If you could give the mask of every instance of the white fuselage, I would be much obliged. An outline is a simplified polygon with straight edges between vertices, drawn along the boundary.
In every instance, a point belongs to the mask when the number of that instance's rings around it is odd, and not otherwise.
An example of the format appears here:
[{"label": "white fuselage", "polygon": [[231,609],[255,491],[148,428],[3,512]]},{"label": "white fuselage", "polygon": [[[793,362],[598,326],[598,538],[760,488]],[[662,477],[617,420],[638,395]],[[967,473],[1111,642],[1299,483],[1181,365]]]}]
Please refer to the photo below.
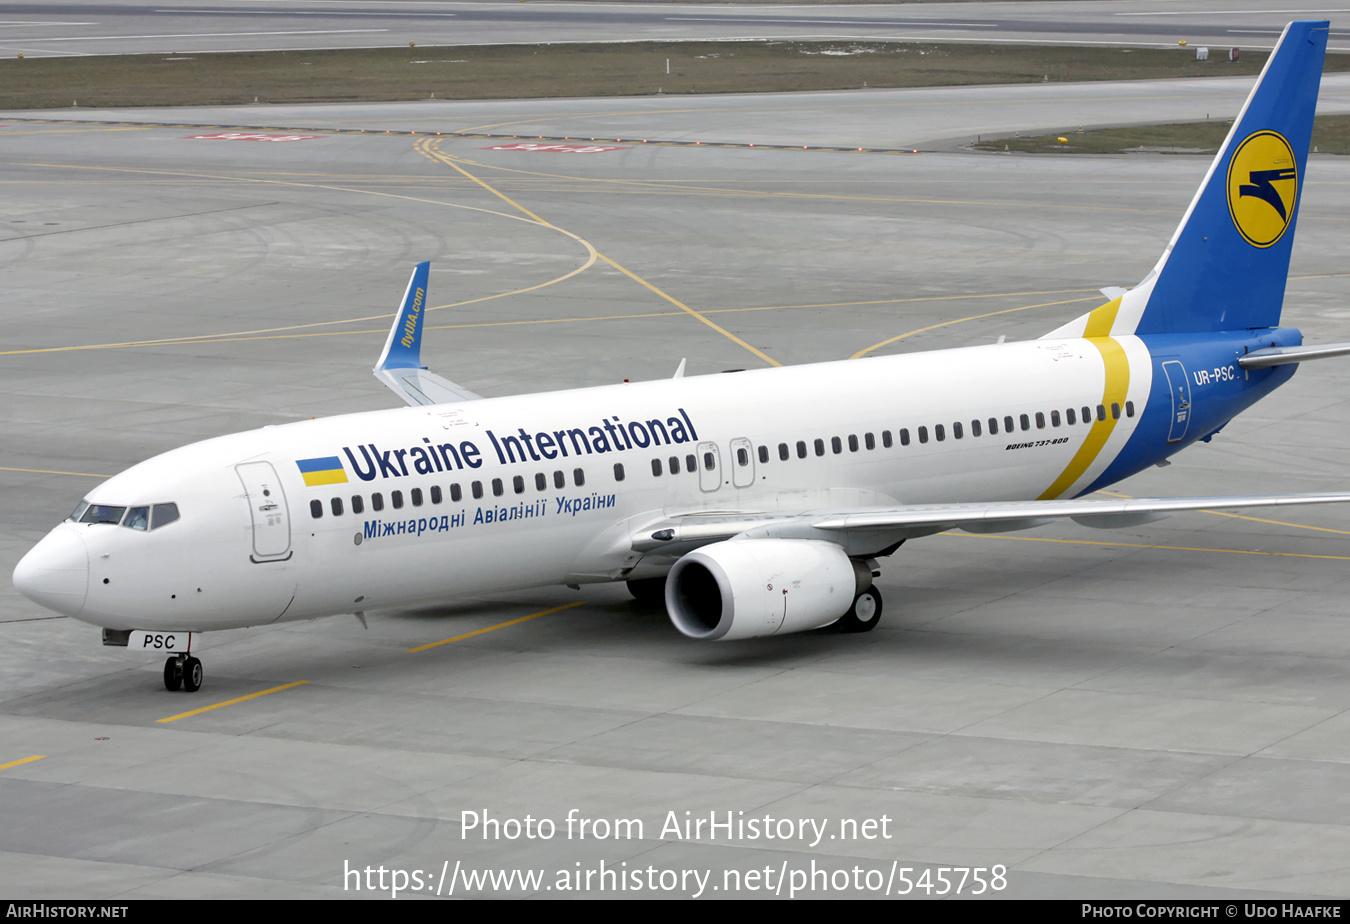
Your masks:
[{"label": "white fuselage", "polygon": [[[1073,496],[1095,479],[1130,437],[1151,389],[1151,358],[1136,337],[1122,337],[1132,414],[1120,416],[1102,447],[1082,453],[1091,428],[1081,417],[1102,402],[1108,373],[1101,351],[1086,339],[1041,341],[629,384],[356,414],[270,427],[193,444],[143,462],[99,485],[86,500],[105,505],[176,503],[182,519],[148,532],[105,523],[63,523],[47,541],[61,544],[64,564],[52,566],[48,605],[88,622],[113,629],[209,630],[353,612],[527,586],[626,579],[658,573],[670,563],[633,552],[631,538],[646,522],[693,511],[784,512],[905,504]],[[308,483],[297,462],[334,457],[342,467]]]}]

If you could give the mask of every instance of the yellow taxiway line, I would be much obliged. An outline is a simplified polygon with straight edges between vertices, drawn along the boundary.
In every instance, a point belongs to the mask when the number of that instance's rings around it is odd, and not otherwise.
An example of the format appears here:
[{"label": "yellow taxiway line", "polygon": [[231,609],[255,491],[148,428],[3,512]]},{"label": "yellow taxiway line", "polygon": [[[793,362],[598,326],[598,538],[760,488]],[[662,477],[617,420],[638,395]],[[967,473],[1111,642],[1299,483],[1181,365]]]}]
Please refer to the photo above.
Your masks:
[{"label": "yellow taxiway line", "polygon": [[168,723],[207,712],[224,707],[236,704],[309,683],[309,681],[297,681],[229,700],[157,720],[157,723]]},{"label": "yellow taxiway line", "polygon": [[512,620],[439,641],[408,649],[407,653],[416,653],[440,646],[516,625],[554,613],[583,605],[584,601],[579,601],[549,609]]}]

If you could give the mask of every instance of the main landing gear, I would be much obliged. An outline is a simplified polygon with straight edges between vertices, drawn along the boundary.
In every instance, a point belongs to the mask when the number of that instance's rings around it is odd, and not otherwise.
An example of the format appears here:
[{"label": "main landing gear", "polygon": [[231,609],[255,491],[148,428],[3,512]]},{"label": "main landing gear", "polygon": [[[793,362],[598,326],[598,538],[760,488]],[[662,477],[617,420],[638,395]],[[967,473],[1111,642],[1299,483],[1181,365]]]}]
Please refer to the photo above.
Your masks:
[{"label": "main landing gear", "polygon": [[848,612],[832,625],[837,631],[855,633],[871,631],[879,623],[883,606],[881,594],[876,587],[872,586],[861,592],[853,601]]},{"label": "main landing gear", "polygon": [[187,692],[195,692],[200,688],[203,676],[202,665],[199,659],[185,654],[168,657],[165,663],[164,670],[164,683],[167,690],[176,692],[180,687]]}]

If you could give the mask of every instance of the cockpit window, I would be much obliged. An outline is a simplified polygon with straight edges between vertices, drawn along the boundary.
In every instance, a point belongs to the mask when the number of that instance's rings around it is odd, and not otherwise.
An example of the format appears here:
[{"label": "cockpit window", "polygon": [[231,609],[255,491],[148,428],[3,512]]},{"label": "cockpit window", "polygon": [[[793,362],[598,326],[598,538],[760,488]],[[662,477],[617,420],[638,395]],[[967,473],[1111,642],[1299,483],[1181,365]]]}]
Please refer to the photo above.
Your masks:
[{"label": "cockpit window", "polygon": [[71,521],[85,523],[120,524],[124,527],[139,531],[153,530],[178,520],[180,516],[176,503],[170,503],[127,507],[121,506],[90,504],[82,500],[70,517]]},{"label": "cockpit window", "polygon": [[79,521],[85,523],[99,523],[118,524],[121,520],[126,509],[124,506],[113,506],[93,504],[85,510]]}]

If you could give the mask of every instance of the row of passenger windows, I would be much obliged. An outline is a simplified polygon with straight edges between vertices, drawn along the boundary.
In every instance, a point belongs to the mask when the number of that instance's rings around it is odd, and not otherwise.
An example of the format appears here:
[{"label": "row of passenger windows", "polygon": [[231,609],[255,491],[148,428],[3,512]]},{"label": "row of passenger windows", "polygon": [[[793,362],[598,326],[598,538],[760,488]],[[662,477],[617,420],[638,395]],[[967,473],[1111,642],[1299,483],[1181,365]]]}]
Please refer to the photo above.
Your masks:
[{"label": "row of passenger windows", "polygon": [[[388,503],[393,510],[403,509],[406,503],[419,508],[429,501],[433,506],[443,503],[447,494],[451,502],[458,503],[464,499],[465,491],[459,483],[450,484],[447,492],[439,485],[432,485],[425,491],[418,486],[407,491],[395,490],[389,492]],[[332,516],[343,516],[347,505],[342,497],[332,497],[328,503]],[[502,478],[494,478],[488,483],[493,497],[503,497],[506,493],[506,484]],[[527,489],[526,475],[517,475],[510,479],[513,494],[524,494]],[[364,514],[366,506],[364,495],[351,495],[350,507],[352,514]],[[370,509],[378,513],[385,509],[386,501],[383,493],[377,492],[370,495]],[[468,484],[468,493],[474,500],[485,497],[485,484],[479,480]],[[533,475],[534,489],[542,492],[549,488],[550,479],[544,472],[538,472]],[[551,483],[556,490],[567,487],[567,476],[562,470],[552,472]],[[324,506],[321,500],[314,499],[309,502],[311,515],[315,520],[324,516]],[[586,484],[585,470],[577,468],[572,471],[572,482],[577,488]],[[616,481],[623,481],[625,476],[622,462],[614,466]]]},{"label": "row of passenger windows", "polygon": [[[683,464],[684,470],[690,473],[697,471],[698,465],[698,460],[695,454],[686,454]],[[681,474],[681,459],[677,456],[670,456],[666,464],[671,475]],[[661,476],[663,472],[663,463],[661,458],[652,458],[651,463],[652,476]],[[715,455],[709,451],[703,454],[705,468],[712,470],[716,464]],[[746,450],[740,448],[739,452],[744,455]]]},{"label": "row of passenger windows", "polygon": [[[987,433],[992,436],[1003,432],[1009,434],[1033,429],[1058,428],[1065,425],[1090,424],[1095,420],[1120,419],[1123,410],[1119,403],[1113,403],[1108,407],[1100,403],[1095,409],[1085,405],[1081,409],[1069,408],[1063,414],[1058,410],[1022,414],[971,420],[968,426],[960,420],[949,425],[918,426],[913,433],[907,428],[900,428],[895,435],[901,446],[908,446],[916,438],[920,445],[930,441],[943,442],[949,437],[958,441],[968,435],[978,438]],[[830,437],[830,450],[835,454],[842,454],[845,442],[852,453],[860,450],[860,442],[857,434],[845,437]],[[876,449],[877,441],[874,434],[865,432],[861,443],[868,450]],[[825,456],[826,440],[817,437],[812,446],[815,456]],[[795,448],[797,458],[806,458],[809,453],[807,441],[797,441]],[[778,443],[779,460],[788,460],[792,454],[788,443]],[[881,446],[891,448],[895,440],[889,430],[881,432]],[[1135,409],[1132,401],[1125,401],[1124,416],[1135,417]],[[759,446],[760,462],[767,462],[769,455],[767,446]],[[745,465],[749,460],[737,457],[738,464]]]},{"label": "row of passenger windows", "polygon": [[[1136,414],[1133,401],[1126,401],[1123,406],[1119,403],[1066,409],[1062,414],[1059,410],[992,417],[983,420],[957,421],[950,424],[921,425],[912,434],[909,428],[901,428],[894,433],[886,429],[880,433],[880,444],[885,448],[891,448],[897,440],[901,446],[907,446],[916,440],[920,444],[945,441],[949,436],[955,440],[986,435],[1012,434],[1017,432],[1084,424],[1091,425],[1094,421],[1117,420],[1123,415],[1132,419]],[[828,439],[829,450],[834,454],[842,454],[845,444],[852,453],[861,449],[874,450],[878,444],[877,435],[869,432],[862,435],[835,436]],[[816,456],[826,456],[827,441],[817,437],[809,444],[804,440],[795,441],[795,456],[804,460],[813,451]],[[748,447],[738,447],[735,451],[735,464],[741,467],[749,466],[750,460]],[[778,458],[784,462],[793,456],[793,448],[788,442],[780,442],[777,447]],[[770,447],[760,444],[757,452],[759,463],[770,462]],[[704,452],[704,467],[711,471],[716,465],[715,455]],[[653,476],[662,476],[662,459],[656,458],[651,461]],[[671,475],[680,472],[678,456],[669,460]],[[696,459],[693,454],[686,457],[688,471],[695,471]]]},{"label": "row of passenger windows", "polygon": [[[433,505],[442,504],[447,493],[438,485],[433,485],[425,492],[420,488],[411,488],[406,495],[401,489],[389,492],[388,504],[393,509],[402,509],[408,502],[414,507],[423,506],[428,500]],[[534,490],[541,492],[548,490],[551,482],[553,489],[564,489],[569,479],[563,471],[557,470],[550,476],[538,471],[532,477]],[[689,472],[697,471],[697,456],[689,453],[682,461],[677,455],[668,459],[669,472],[677,475],[683,466]],[[517,495],[526,493],[528,481],[526,475],[515,475],[510,480],[511,492]],[[503,497],[507,492],[506,482],[500,478],[492,478],[488,484],[493,497]],[[343,516],[347,507],[342,497],[332,497],[328,503],[332,516]],[[482,499],[486,494],[484,482],[474,481],[468,484],[468,493],[474,499]],[[351,495],[350,507],[352,514],[364,514],[366,502],[362,495]],[[459,483],[449,485],[448,496],[452,504],[464,500],[465,492]],[[384,510],[386,501],[383,493],[375,492],[370,497],[370,508],[377,512]],[[586,473],[581,467],[572,471],[572,484],[580,488],[586,484]],[[310,500],[311,517],[318,519],[324,515],[324,506],[321,500]],[[627,478],[624,463],[615,463],[612,468],[615,482],[622,482]],[[660,458],[651,460],[653,475],[661,475],[664,467]],[[705,452],[706,467],[712,469],[715,465],[714,455]]]},{"label": "row of passenger windows", "polygon": [[[432,505],[442,504],[447,494],[440,485],[433,485],[425,492],[420,488],[411,488],[406,495],[401,489],[389,492],[388,504],[393,509],[403,509],[408,502],[414,507],[421,507],[429,500]],[[532,478],[534,490],[541,492],[549,490],[550,480],[554,490],[567,487],[567,476],[562,470],[555,470],[550,477],[542,472],[535,473]],[[689,453],[683,461],[676,455],[668,459],[669,472],[679,474],[682,464],[689,473],[697,470],[697,456]],[[527,476],[517,475],[511,478],[511,491],[518,496],[527,492]],[[347,505],[342,497],[331,497],[328,504],[332,516],[343,516]],[[499,477],[489,481],[492,497],[504,497],[507,491],[506,482]],[[366,500],[362,495],[352,495],[349,500],[352,514],[365,513]],[[370,497],[370,509],[375,512],[384,511],[386,502],[383,493],[375,492]],[[469,493],[473,499],[482,499],[485,495],[485,484],[479,480],[468,484]],[[448,495],[451,502],[458,503],[464,499],[465,492],[459,483],[449,485]],[[310,502],[311,517],[317,519],[324,516],[324,506],[321,500],[313,498]],[[586,484],[586,473],[581,467],[572,471],[572,484],[580,488]],[[624,463],[615,463],[613,467],[614,480],[621,483],[627,478]],[[664,467],[662,459],[652,459],[653,475],[661,475]],[[705,460],[709,470],[715,466],[714,455],[705,452]]]},{"label": "row of passenger windows", "polygon": [[[894,434],[887,429],[880,433],[880,445],[890,449],[897,440],[901,446],[909,446],[916,437],[919,444],[945,441],[949,436],[957,441],[968,435],[978,438],[987,433],[993,435],[1046,428],[1087,424],[1121,417],[1122,407],[1118,402],[1108,406],[1099,403],[1094,410],[1090,406],[1045,412],[970,420],[968,428],[961,420],[948,425],[918,426],[913,433],[907,428],[901,428]],[[684,457],[652,458],[651,465],[652,476],[659,477],[667,471],[672,475],[698,471],[699,458],[691,453]],[[869,432],[861,436],[831,437],[828,443],[833,454],[842,454],[845,442],[851,452],[876,449],[877,436]],[[407,499],[413,507],[423,506],[428,496],[431,504],[440,505],[446,496],[440,485],[432,485],[425,494],[422,488],[410,488]],[[511,478],[512,493],[519,495],[527,491],[526,475],[516,475]],[[550,479],[544,472],[533,474],[533,485],[536,491],[548,491]],[[507,493],[504,479],[494,477],[490,482],[492,497],[502,497]],[[390,507],[397,510],[405,506],[404,491],[392,490],[389,496]],[[735,464],[743,468],[750,463],[749,448],[736,447]],[[333,516],[345,515],[344,498],[332,497],[328,505]],[[568,485],[564,471],[555,470],[551,478],[553,489],[563,489]],[[376,492],[369,497],[372,511],[379,512],[385,509],[384,494]],[[365,513],[365,501],[362,495],[351,495],[351,513]],[[468,485],[473,500],[485,497],[484,482],[474,481]],[[449,500],[455,503],[463,501],[464,493],[459,483],[449,485]],[[322,500],[314,499],[310,501],[311,516],[317,520],[325,515]],[[777,447],[778,458],[785,462],[792,457],[792,449],[788,443],[780,442]],[[810,448],[817,457],[826,455],[826,440],[817,437]],[[710,471],[717,467],[716,456],[711,452],[703,452],[702,466]],[[585,470],[577,468],[572,471],[572,482],[577,488],[585,485]],[[808,458],[808,441],[798,440],[795,445],[796,458]],[[621,483],[627,476],[622,462],[613,465],[614,480]],[[761,464],[770,462],[770,448],[760,444],[757,454]],[[1135,409],[1132,401],[1125,401],[1124,416],[1135,417]]]}]

